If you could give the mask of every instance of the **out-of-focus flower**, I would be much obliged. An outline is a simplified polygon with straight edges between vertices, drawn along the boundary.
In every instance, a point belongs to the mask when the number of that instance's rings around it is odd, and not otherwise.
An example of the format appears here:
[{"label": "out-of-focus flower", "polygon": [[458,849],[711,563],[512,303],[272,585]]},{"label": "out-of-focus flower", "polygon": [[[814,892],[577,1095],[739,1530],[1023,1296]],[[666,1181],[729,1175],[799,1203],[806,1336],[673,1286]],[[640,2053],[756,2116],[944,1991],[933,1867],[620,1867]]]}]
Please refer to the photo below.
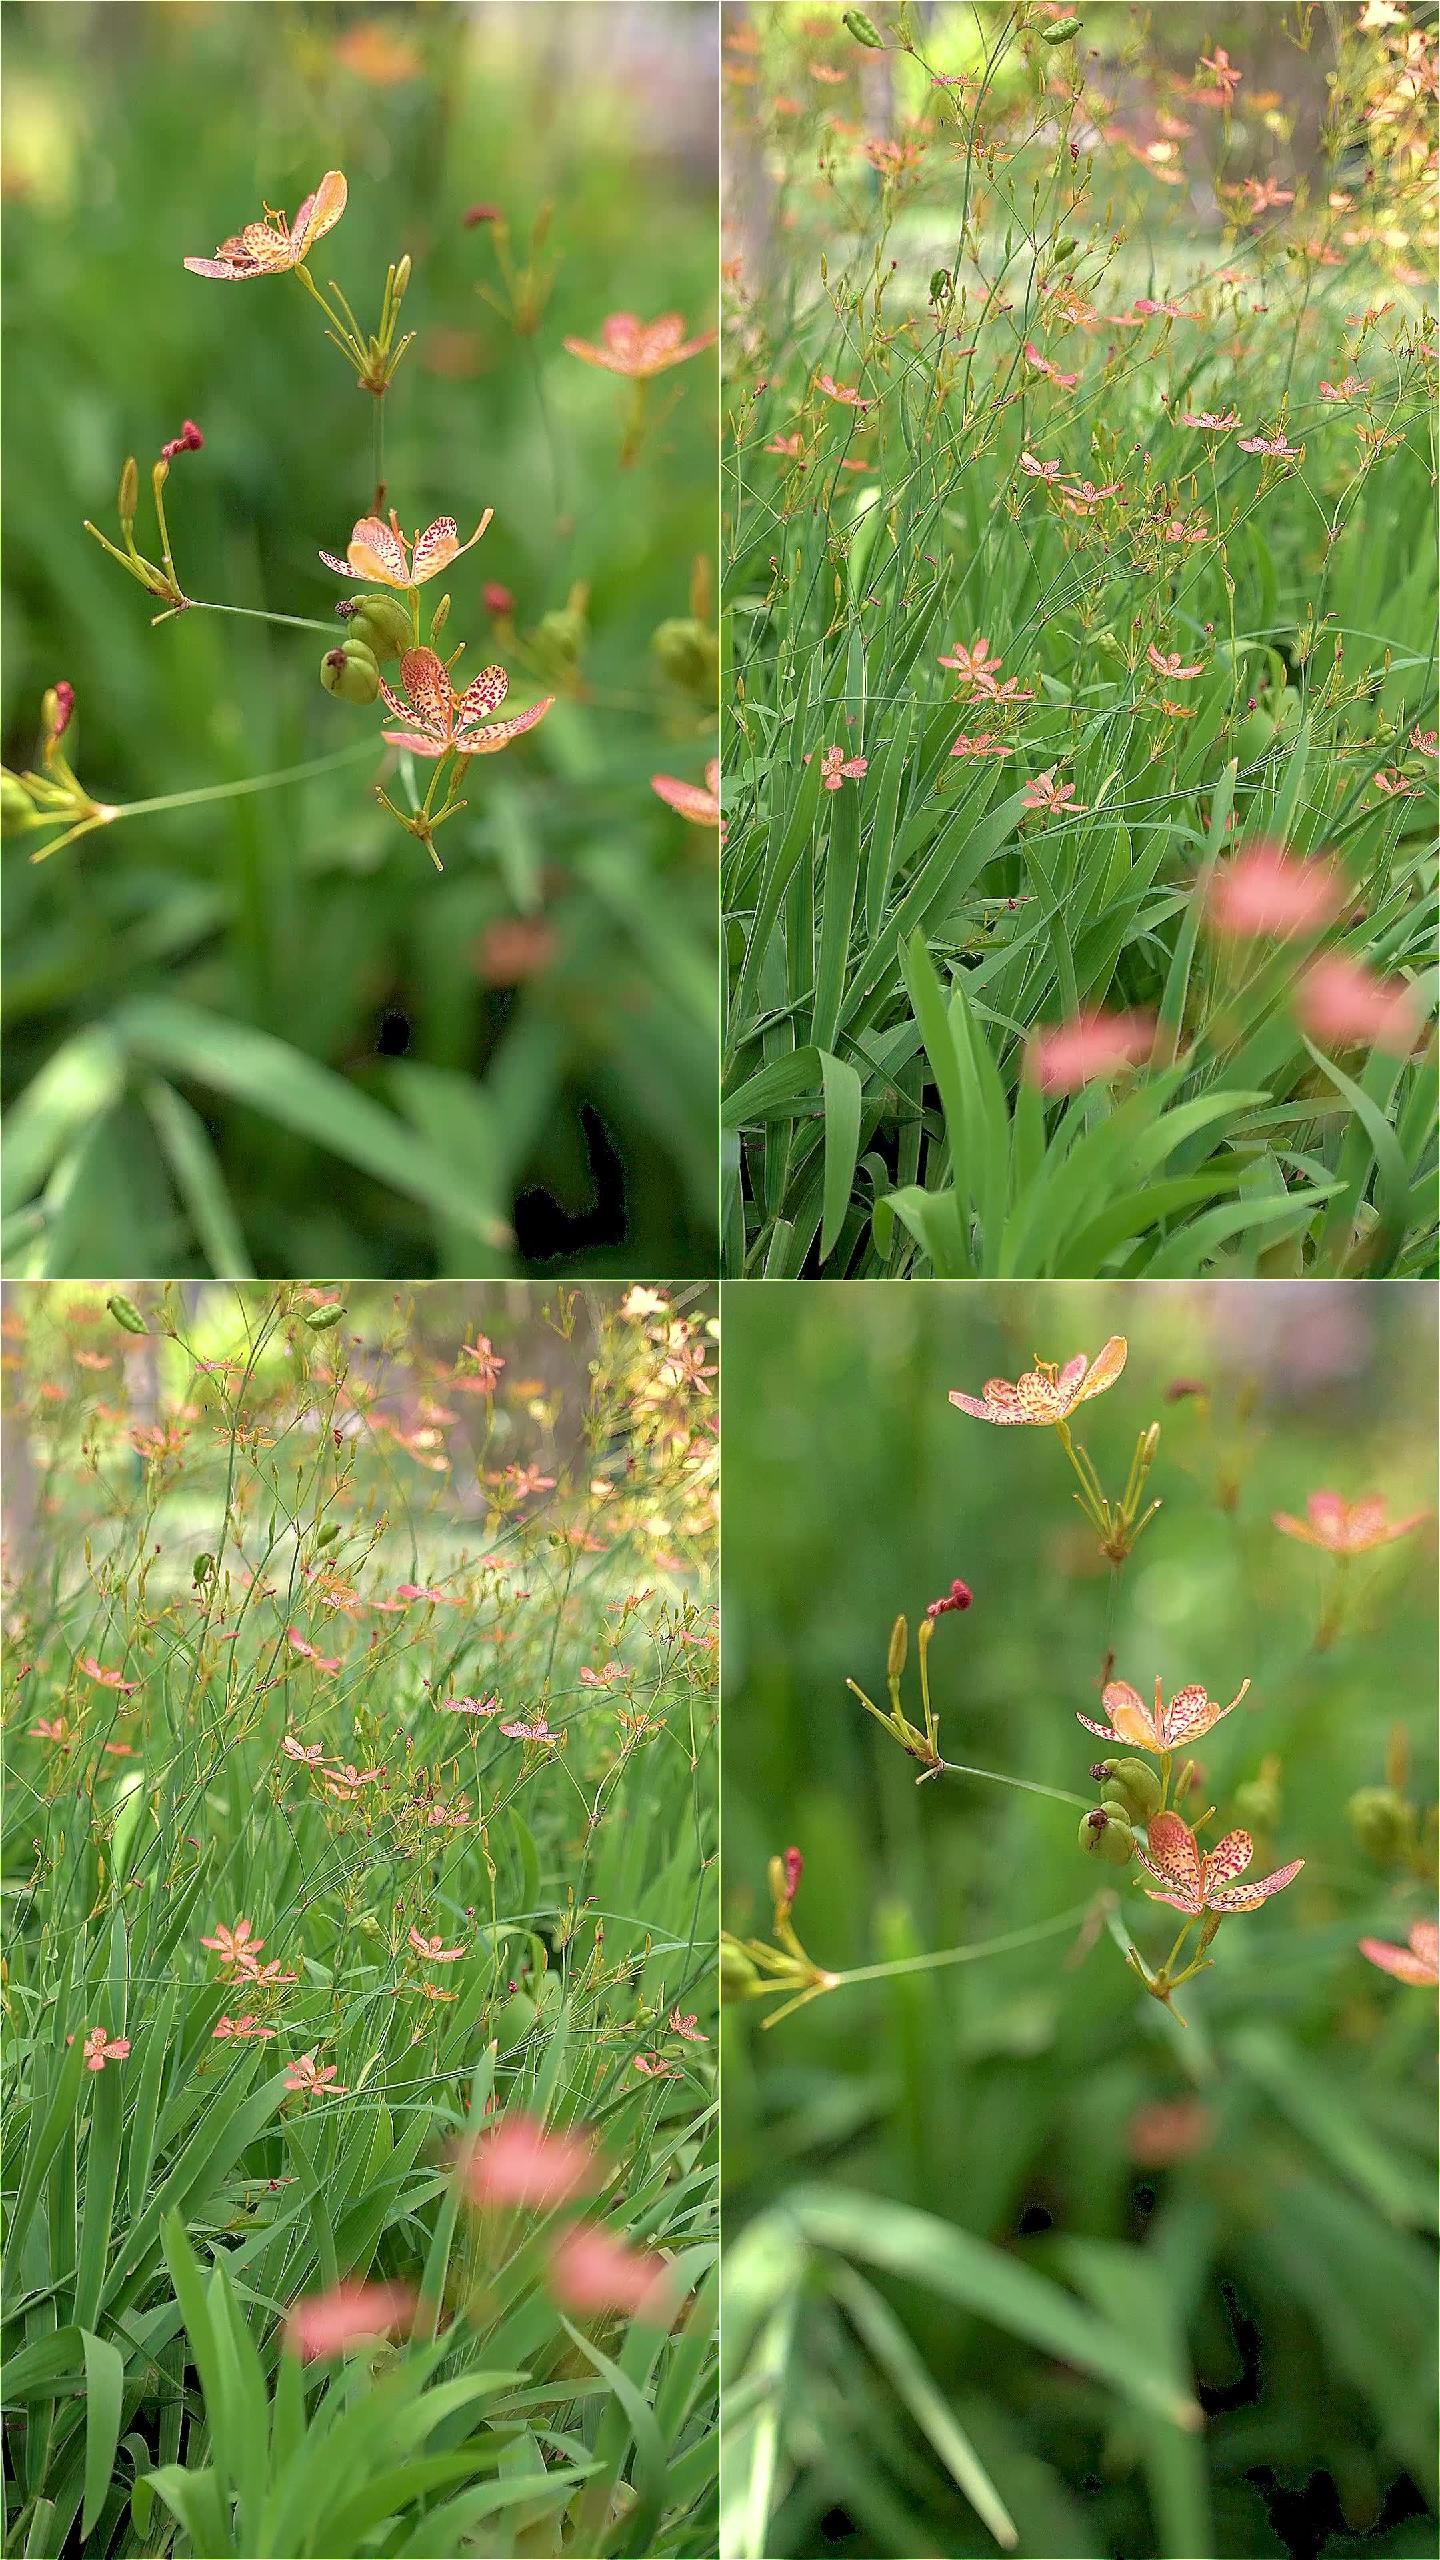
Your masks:
[{"label": "out-of-focus flower", "polygon": [[[107,2062],[127,2058],[131,2050],[129,2039],[111,2039],[103,2027],[90,2028],[86,2033],[84,2043],[85,2068],[94,2074],[103,2070]],[[67,2045],[73,2045],[75,2039],[72,2034],[66,2038]]]},{"label": "out-of-focus flower", "polygon": [[1340,1556],[1369,1552],[1410,1533],[1430,1516],[1424,1509],[1394,1521],[1389,1520],[1387,1499],[1380,1495],[1351,1503],[1332,1491],[1318,1491],[1307,1500],[1305,1521],[1283,1512],[1273,1515],[1273,1525],[1287,1535]]},{"label": "out-of-focus flower", "polygon": [[1249,1834],[1239,1829],[1224,1836],[1210,1852],[1202,1852],[1190,1826],[1174,1811],[1157,1814],[1147,1827],[1148,1852],[1137,1845],[1136,1855],[1164,1890],[1157,1893],[1146,1888],[1148,1897],[1195,1917],[1205,1910],[1223,1915],[1250,1910],[1290,1883],[1302,1868],[1304,1860],[1293,1861],[1264,1878],[1243,1884],[1233,1882],[1252,1861],[1253,1843]]},{"label": "out-of-focus flower", "polygon": [[591,2144],[571,2134],[551,2132],[538,2117],[511,2113],[493,2130],[468,2143],[461,2155],[462,2176],[469,2200],[480,2207],[550,2210],[592,2190],[599,2182],[599,2167]]},{"label": "out-of-focus flower", "polygon": [[1241,423],[1239,413],[1231,411],[1224,413],[1197,412],[1181,412],[1181,423],[1190,427],[1218,433],[1231,431]]},{"label": "out-of-focus flower", "polygon": [[341,1659],[337,1657],[325,1657],[292,1627],[287,1632],[287,1641],[292,1650],[303,1659],[311,1662],[319,1670],[328,1674],[338,1672],[341,1667]]},{"label": "out-of-focus flower", "polygon": [[1433,1987],[1440,1983],[1440,1929],[1434,1921],[1420,1920],[1413,1924],[1408,1934],[1408,1947],[1370,1938],[1362,1938],[1358,1943],[1360,1951],[1370,1963],[1409,1985]]},{"label": "out-of-focus flower", "polygon": [[973,1604],[973,1593],[967,1584],[957,1578],[952,1580],[949,1592],[928,1604],[925,1613],[927,1618],[933,1620],[944,1614],[967,1611]]},{"label": "out-of-focus flower", "polygon": [[355,521],[343,561],[321,549],[318,557],[337,574],[368,584],[377,584],[402,591],[417,587],[440,573],[482,538],[494,513],[487,508],[471,537],[461,544],[455,519],[447,517],[436,518],[412,543],[401,533],[394,511],[388,523],[374,514]]},{"label": "out-of-focus flower", "polygon": [[1295,859],[1280,845],[1259,839],[1216,868],[1206,900],[1206,920],[1217,931],[1243,938],[1286,939],[1315,933],[1338,915],[1347,897],[1344,882],[1334,862],[1322,856]]},{"label": "out-of-focus flower", "polygon": [[287,2315],[284,2332],[286,2348],[306,2360],[337,2356],[348,2345],[360,2340],[378,2341],[409,2329],[418,2305],[414,2288],[394,2283],[341,2282],[324,2293],[295,2302]]},{"label": "out-of-focus flower", "polygon": [[558,1744],[559,1737],[550,1729],[546,1720],[542,1715],[529,1720],[517,1719],[502,1723],[499,1729],[503,1735],[527,1742]]},{"label": "out-of-focus flower", "polygon": [[1301,975],[1295,993],[1295,1011],[1300,1024],[1310,1037],[1325,1045],[1365,1044],[1403,1057],[1414,1049],[1424,1027],[1419,991],[1407,980],[1383,977],[1341,952],[1320,955]]},{"label": "out-of-focus flower", "polygon": [[407,726],[381,732],[387,743],[432,760],[451,752],[465,757],[496,752],[538,724],[553,705],[555,697],[546,697],[526,711],[495,722],[482,715],[498,709],[508,695],[509,679],[499,666],[486,667],[458,696],[454,693],[445,666],[433,649],[422,647],[407,651],[401,661],[400,676],[406,699],[400,698],[382,678],[379,689],[393,715]]},{"label": "out-of-focus flower", "polygon": [[1025,1072],[1044,1092],[1067,1092],[1149,1058],[1155,1044],[1156,1026],[1152,1016],[1137,1012],[1116,1014],[1094,1011],[1062,1024],[1042,1028],[1030,1037],[1025,1054]]},{"label": "out-of-focus flower", "polygon": [[389,29],[377,21],[364,21],[346,30],[334,46],[335,59],[345,68],[372,86],[386,88],[402,85],[418,76],[423,68],[422,58],[415,48],[393,35]]},{"label": "out-of-focus flower", "polygon": [[501,1713],[501,1701],[496,1694],[480,1700],[468,1695],[450,1697],[441,1702],[442,1711],[481,1717],[492,1717]]},{"label": "out-of-focus flower", "polygon": [[484,929],[475,948],[474,963],[479,979],[491,987],[512,987],[541,976],[554,960],[559,946],[554,928],[542,917],[496,918]]},{"label": "out-of-focus flower", "polygon": [[1188,665],[1182,663],[1182,652],[1162,653],[1152,645],[1147,648],[1147,656],[1150,664],[1156,672],[1173,681],[1189,681],[1202,675],[1204,671],[1203,663]]},{"label": "out-of-focus flower", "polygon": [[284,214],[266,209],[265,220],[248,222],[240,233],[223,241],[212,258],[185,258],[184,267],[200,276],[226,280],[248,280],[300,266],[311,248],[337,224],[345,210],[348,186],[341,171],[327,171],[316,191],[301,204],[292,230]]},{"label": "out-of-focus flower", "polygon": [[692,823],[703,826],[718,826],[724,835],[719,796],[720,768],[718,757],[707,762],[704,787],[664,774],[651,776],[651,787],[661,799]]},{"label": "out-of-focus flower", "polygon": [[668,2264],[651,2253],[636,2251],[599,2226],[578,2223],[562,2234],[548,2256],[549,2285],[556,2302],[581,2318],[614,2311],[631,2316],[657,2314],[670,2289]]},{"label": "out-of-focus flower", "polygon": [[1106,1740],[1162,1754],[1199,1739],[1240,1704],[1251,1686],[1247,1678],[1227,1706],[1210,1699],[1203,1685],[1191,1685],[1178,1691],[1167,1706],[1164,1702],[1161,1680],[1157,1674],[1153,1712],[1131,1685],[1122,1681],[1107,1683],[1101,1697],[1108,1723],[1103,1725],[1077,1712],[1077,1721]]},{"label": "out-of-focus flower", "polygon": [[1245,452],[1275,458],[1302,458],[1303,448],[1293,448],[1282,430],[1268,437],[1264,436],[1243,437],[1238,439],[1239,449]]},{"label": "out-of-focus flower", "polygon": [[986,1382],[982,1399],[976,1400],[958,1391],[950,1391],[949,1402],[975,1417],[992,1423],[1052,1425],[1067,1418],[1079,1405],[1112,1386],[1124,1370],[1129,1346],[1123,1336],[1110,1337],[1092,1362],[1079,1353],[1060,1370],[1049,1364],[1039,1364],[1013,1384],[999,1379]]},{"label": "out-of-focus flower", "polygon": [[1198,2098],[1183,2097],[1167,2101],[1155,2101],[1136,2110],[1126,2126],[1125,2141],[1130,2158],[1142,2167],[1163,2167],[1205,2148],[1211,2140],[1215,2121],[1210,2109]]},{"label": "out-of-focus flower", "polygon": [[127,1681],[121,1673],[103,1667],[93,1655],[88,1655],[80,1659],[78,1667],[86,1676],[103,1686],[123,1694],[134,1694],[142,1684],[134,1681]]},{"label": "out-of-focus flower", "polygon": [[681,2076],[678,2065],[655,2053],[643,2053],[634,2056],[633,2069],[642,2076],[652,2078]]},{"label": "out-of-focus flower", "polygon": [[1075,387],[1080,379],[1079,373],[1065,374],[1031,342],[1025,342],[1024,356],[1033,369],[1063,388],[1069,389]]},{"label": "out-of-focus flower", "polygon": [[260,2023],[253,2015],[247,2013],[237,2018],[223,2014],[212,2031],[214,2040],[273,2040],[275,2028]]},{"label": "out-of-focus flower", "polygon": [[566,350],[588,363],[630,378],[650,378],[702,352],[714,343],[717,333],[712,330],[687,340],[683,316],[677,313],[665,314],[648,324],[629,312],[611,314],[602,324],[599,346],[572,336],[563,340]]}]

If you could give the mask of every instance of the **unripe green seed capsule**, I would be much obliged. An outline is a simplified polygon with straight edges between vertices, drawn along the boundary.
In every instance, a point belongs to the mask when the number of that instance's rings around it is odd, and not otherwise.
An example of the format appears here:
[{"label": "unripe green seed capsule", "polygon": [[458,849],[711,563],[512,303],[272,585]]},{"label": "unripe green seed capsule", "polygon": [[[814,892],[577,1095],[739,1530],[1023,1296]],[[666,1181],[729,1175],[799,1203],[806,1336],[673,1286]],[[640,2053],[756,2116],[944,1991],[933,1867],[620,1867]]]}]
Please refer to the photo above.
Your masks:
[{"label": "unripe green seed capsule", "polygon": [[1118,1790],[1127,1807],[1131,1821],[1148,1822],[1159,1809],[1161,1790],[1159,1779],[1155,1771],[1143,1760],[1126,1756],[1112,1765],[1109,1786]]},{"label": "unripe green seed capsule", "polygon": [[943,266],[934,270],[930,279],[928,298],[933,304],[951,298],[953,293],[953,285],[950,271]]},{"label": "unripe green seed capsule", "polygon": [[106,1302],[108,1311],[121,1328],[134,1335],[146,1335],[148,1328],[144,1319],[134,1302],[125,1296],[116,1294],[109,1297]]},{"label": "unripe green seed capsule", "polygon": [[214,1558],[210,1553],[202,1551],[195,1556],[192,1565],[192,1583],[197,1589],[203,1586],[213,1578],[215,1569]]},{"label": "unripe green seed capsule", "polygon": [[347,637],[366,647],[381,665],[396,659],[413,645],[412,619],[396,596],[366,594],[360,598],[356,611],[347,622]]},{"label": "unripe green seed capsule", "polygon": [[377,699],[379,688],[378,663],[368,646],[353,639],[348,640],[325,654],[320,671],[321,681],[327,691],[339,698],[353,703],[368,705]]},{"label": "unripe green seed capsule", "polygon": [[883,39],[871,19],[860,10],[851,10],[844,13],[842,23],[855,41],[870,49],[883,49]]},{"label": "unripe green seed capsule", "polygon": [[1078,1831],[1079,1846],[1089,1854],[1118,1867],[1128,1864],[1135,1854],[1135,1839],[1129,1824],[1119,1812],[1102,1805],[1082,1816]]},{"label": "unripe green seed capsule", "polygon": [[1080,30],[1082,22],[1078,16],[1072,16],[1041,32],[1043,41],[1049,47],[1058,47],[1070,43]]},{"label": "unripe green seed capsule", "polygon": [[324,1549],[334,1544],[342,1533],[340,1523],[332,1521],[323,1524],[317,1534],[316,1545],[318,1549]]},{"label": "unripe green seed capsule", "polygon": [[346,1311],[342,1304],[334,1304],[311,1310],[304,1317],[305,1325],[313,1332],[322,1332],[330,1329],[340,1322]]}]

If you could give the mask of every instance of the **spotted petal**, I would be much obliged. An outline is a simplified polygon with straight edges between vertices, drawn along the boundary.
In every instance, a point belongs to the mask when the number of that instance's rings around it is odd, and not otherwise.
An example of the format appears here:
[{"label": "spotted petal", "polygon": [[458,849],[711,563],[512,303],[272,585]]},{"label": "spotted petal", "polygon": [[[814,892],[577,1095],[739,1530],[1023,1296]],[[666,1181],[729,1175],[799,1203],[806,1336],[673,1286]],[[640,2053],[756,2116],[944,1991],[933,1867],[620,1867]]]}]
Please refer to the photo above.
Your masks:
[{"label": "spotted petal", "polygon": [[1236,1829],[1221,1838],[1202,1859],[1202,1873],[1204,1897],[1208,1903],[1215,1888],[1229,1887],[1249,1865],[1253,1856],[1253,1839],[1244,1829]]},{"label": "spotted petal", "polygon": [[303,202],[297,213],[293,228],[296,262],[303,258],[311,247],[334,227],[345,211],[348,193],[347,182],[341,171],[331,170],[324,175],[317,190]]},{"label": "spotted petal", "polygon": [[1048,1423],[1061,1418],[1066,1408],[1066,1401],[1051,1382],[1032,1371],[1025,1374],[1017,1381],[1014,1392],[1026,1421]]},{"label": "spotted petal", "polygon": [[457,752],[466,756],[496,752],[506,746],[510,741],[534,727],[552,708],[555,697],[547,697],[531,708],[500,722],[468,730],[464,736],[455,740]]},{"label": "spotted petal", "polygon": [[1130,1684],[1120,1681],[1106,1684],[1102,1694],[1102,1704],[1109,1718],[1114,1738],[1146,1750],[1155,1751],[1164,1747],[1157,1729],[1156,1719],[1139,1694]]},{"label": "spotted petal", "polygon": [[1191,1829],[1173,1810],[1158,1814],[1147,1827],[1147,1850],[1136,1849],[1142,1865],[1171,1891],[1159,1898],[1172,1900],[1175,1907],[1195,1913],[1201,1909],[1202,1866],[1199,1849]]},{"label": "spotted petal", "polygon": [[400,663],[401,683],[421,726],[439,730],[449,736],[452,716],[452,697],[449,679],[442,662],[434,650],[427,647],[418,647],[405,652]]},{"label": "spotted petal", "polygon": [[1297,1860],[1261,1879],[1219,1891],[1210,1896],[1210,1908],[1220,1912],[1237,1912],[1255,1908],[1268,1897],[1288,1885],[1300,1871],[1305,1861]]},{"label": "spotted petal", "polygon": [[450,742],[443,734],[436,732],[421,734],[410,731],[398,731],[386,729],[381,734],[385,743],[433,761],[447,751]]},{"label": "spotted petal", "polygon": [[1232,1700],[1223,1707],[1209,1698],[1203,1686],[1197,1684],[1178,1691],[1164,1712],[1160,1725],[1165,1748],[1174,1748],[1201,1737],[1240,1704],[1247,1693],[1250,1684],[1248,1678]]},{"label": "spotted petal", "polygon": [[1087,1369],[1087,1355],[1080,1353],[1070,1360],[1060,1371],[1057,1383],[1060,1391],[1068,1396],[1084,1377]]},{"label": "spotted petal", "polygon": [[482,715],[498,711],[509,691],[508,677],[502,667],[494,665],[487,667],[467,686],[456,707],[456,731],[480,719]]},{"label": "spotted petal", "polygon": [[358,578],[385,584],[405,586],[413,582],[404,543],[394,528],[374,515],[356,521],[347,549],[348,573]]}]

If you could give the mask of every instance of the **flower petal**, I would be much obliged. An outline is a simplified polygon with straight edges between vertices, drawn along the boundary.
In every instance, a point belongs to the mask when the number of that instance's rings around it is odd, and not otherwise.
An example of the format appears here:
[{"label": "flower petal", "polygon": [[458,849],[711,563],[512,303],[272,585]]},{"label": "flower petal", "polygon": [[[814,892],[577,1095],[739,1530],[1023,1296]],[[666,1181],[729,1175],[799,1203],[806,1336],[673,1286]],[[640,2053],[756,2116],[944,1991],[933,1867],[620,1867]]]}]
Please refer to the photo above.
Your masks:
[{"label": "flower petal", "polygon": [[1128,1354],[1128,1345],[1125,1337],[1113,1336],[1104,1344],[1091,1365],[1076,1398],[1077,1402],[1084,1401],[1105,1390],[1117,1380],[1124,1369]]},{"label": "flower petal", "polygon": [[1203,1858],[1202,1873],[1205,1898],[1209,1901],[1213,1888],[1229,1886],[1248,1867],[1253,1856],[1253,1840],[1247,1831],[1237,1829],[1223,1836]]},{"label": "flower petal", "polygon": [[356,521],[347,550],[347,557],[352,574],[384,584],[405,586],[412,582],[404,544],[393,528],[374,515]]},{"label": "flower petal", "polygon": [[464,736],[455,740],[457,752],[465,756],[498,752],[513,739],[534,727],[553,708],[555,697],[547,697],[531,708],[501,722],[468,730]]},{"label": "flower petal", "polygon": [[1139,1694],[1130,1684],[1120,1681],[1106,1684],[1102,1694],[1102,1703],[1116,1737],[1145,1750],[1157,1751],[1164,1747],[1156,1727],[1154,1716]]},{"label": "flower petal", "polygon": [[449,742],[443,737],[438,737],[431,733],[421,734],[413,732],[382,730],[381,735],[385,743],[428,759],[435,759],[447,751]]},{"label": "flower petal", "polygon": [[1193,1907],[1199,1909],[1202,1878],[1201,1856],[1193,1832],[1180,1816],[1171,1810],[1155,1815],[1147,1830],[1148,1857],[1140,1851],[1144,1863],[1159,1879],[1187,1897]]},{"label": "flower petal", "polygon": [[452,718],[452,695],[448,676],[438,654],[429,647],[418,647],[405,652],[400,663],[401,684],[412,708],[412,716],[418,715],[420,724],[449,737]]},{"label": "flower petal", "polygon": [[1210,1898],[1211,1909],[1224,1912],[1236,1912],[1255,1908],[1264,1900],[1290,1883],[1303,1867],[1304,1860],[1297,1860],[1264,1878],[1216,1892]]},{"label": "flower petal", "polygon": [[508,678],[503,668],[493,665],[485,668],[468,685],[456,705],[456,729],[478,719],[483,715],[498,711],[505,700],[509,689]]},{"label": "flower petal", "polygon": [[345,211],[348,194],[347,182],[342,172],[332,170],[325,173],[316,191],[303,202],[296,215],[292,236],[295,246],[296,264],[315,243],[333,228]]}]

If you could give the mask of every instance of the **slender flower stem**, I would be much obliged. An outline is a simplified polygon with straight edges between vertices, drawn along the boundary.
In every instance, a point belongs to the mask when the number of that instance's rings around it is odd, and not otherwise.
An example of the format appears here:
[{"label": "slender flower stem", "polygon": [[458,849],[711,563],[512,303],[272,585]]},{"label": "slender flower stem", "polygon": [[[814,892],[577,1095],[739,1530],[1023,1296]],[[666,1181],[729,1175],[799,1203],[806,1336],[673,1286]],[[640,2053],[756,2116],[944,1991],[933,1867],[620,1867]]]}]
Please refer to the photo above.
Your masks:
[{"label": "slender flower stem", "polygon": [[330,755],[266,775],[212,785],[116,806],[107,811],[108,818],[122,818],[203,804],[251,794],[297,782],[373,754],[376,741],[368,740]]},{"label": "slender flower stem", "polygon": [[1078,1926],[1093,1910],[1093,1898],[1071,1908],[1049,1920],[992,1938],[929,1954],[883,1962],[830,1975],[825,1987],[831,1989],[850,1986],[858,1983],[913,1974],[1018,1949],[1068,1931]]},{"label": "slender flower stem", "polygon": [[[183,609],[187,611],[209,611],[259,620],[280,625],[318,631],[335,641],[341,636],[336,625],[304,617],[296,617],[258,609],[200,599],[187,598]],[[181,608],[174,607],[153,618],[154,625],[177,615]]]},{"label": "slender flower stem", "polygon": [[1040,1783],[974,1766],[941,1761],[937,1769],[926,1775],[963,1774],[981,1778],[1077,1806],[1088,1811],[1092,1802],[1090,1798]]}]

